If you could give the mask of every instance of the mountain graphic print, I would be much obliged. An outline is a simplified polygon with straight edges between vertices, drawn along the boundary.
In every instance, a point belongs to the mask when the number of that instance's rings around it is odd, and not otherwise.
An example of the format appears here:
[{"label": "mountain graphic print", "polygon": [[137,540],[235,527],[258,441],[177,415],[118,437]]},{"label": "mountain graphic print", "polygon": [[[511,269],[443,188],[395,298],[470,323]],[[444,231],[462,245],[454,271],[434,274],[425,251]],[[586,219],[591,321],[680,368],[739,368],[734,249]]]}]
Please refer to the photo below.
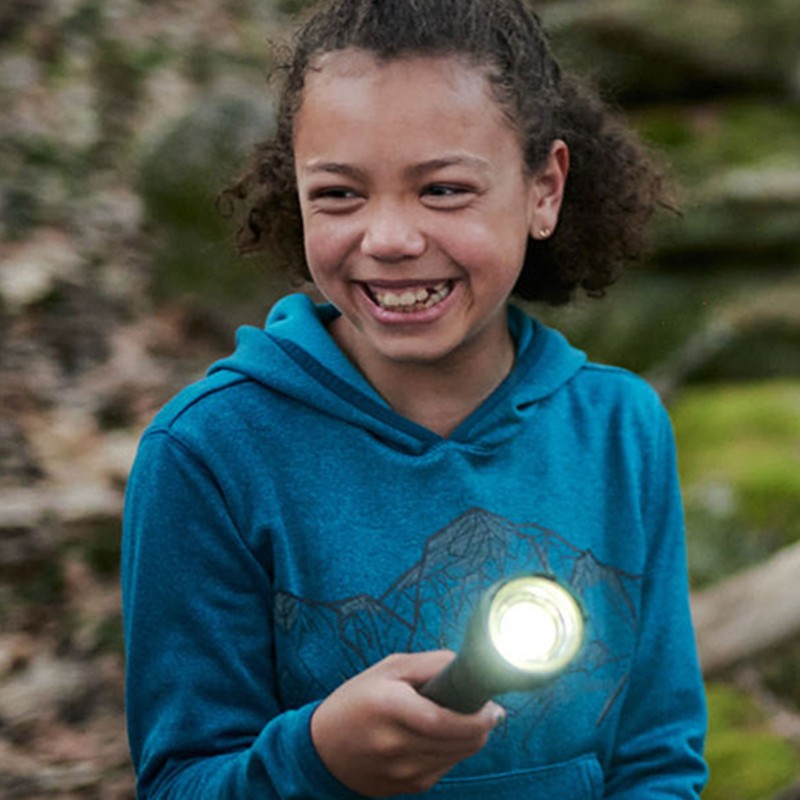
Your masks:
[{"label": "mountain graphic print", "polygon": [[605,564],[561,534],[532,523],[515,523],[477,507],[464,513],[429,537],[418,562],[397,577],[381,596],[350,596],[326,603],[280,591],[275,596],[275,626],[285,649],[293,651],[292,667],[281,670],[278,681],[289,703],[327,695],[343,682],[391,653],[447,648],[458,650],[469,615],[486,589],[500,579],[523,574],[543,574],[557,580],[573,593],[586,614],[587,636],[580,655],[559,678],[531,692],[507,694],[500,699],[509,712],[507,726],[523,721],[531,729],[552,706],[579,694],[585,703],[587,694],[595,694],[595,725],[600,726],[625,686],[637,621],[636,603],[641,577]]}]

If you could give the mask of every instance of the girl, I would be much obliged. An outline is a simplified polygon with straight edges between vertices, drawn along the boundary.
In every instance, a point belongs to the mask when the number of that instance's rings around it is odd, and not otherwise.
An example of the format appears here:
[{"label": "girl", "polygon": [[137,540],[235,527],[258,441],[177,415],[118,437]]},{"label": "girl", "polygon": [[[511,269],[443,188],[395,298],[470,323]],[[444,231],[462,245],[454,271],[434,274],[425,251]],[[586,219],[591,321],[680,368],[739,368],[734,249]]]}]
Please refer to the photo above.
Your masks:
[{"label": "girl", "polygon": [[[271,248],[310,278],[329,303],[316,306],[306,295],[291,295],[274,306],[264,330],[242,328],[235,353],[167,405],[143,436],[127,497],[123,560],[130,740],[141,798],[348,798],[426,793],[440,798],[697,798],[703,784],[703,693],[689,615],[681,516],[670,427],[657,397],[641,380],[621,370],[594,365],[556,333],[509,304],[509,297],[563,304],[579,290],[602,295],[622,262],[641,251],[645,222],[662,199],[661,182],[631,135],[557,66],[535,17],[520,0],[334,0],[320,8],[300,33],[283,90],[277,130],[234,193],[248,204],[242,249]],[[587,643],[567,673],[535,692],[507,694],[469,716],[441,708],[416,691],[454,657],[471,607],[497,578],[522,572],[547,573],[571,589],[587,615]]]}]

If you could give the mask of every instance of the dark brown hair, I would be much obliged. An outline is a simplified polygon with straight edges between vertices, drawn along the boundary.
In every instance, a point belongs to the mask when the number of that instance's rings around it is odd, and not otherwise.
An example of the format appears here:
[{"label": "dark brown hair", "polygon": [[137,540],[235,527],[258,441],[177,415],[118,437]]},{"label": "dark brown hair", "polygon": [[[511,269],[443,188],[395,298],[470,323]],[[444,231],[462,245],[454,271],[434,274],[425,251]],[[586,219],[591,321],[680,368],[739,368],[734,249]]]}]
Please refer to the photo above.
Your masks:
[{"label": "dark brown hair", "polygon": [[329,0],[318,5],[296,35],[290,60],[284,65],[276,129],[273,137],[257,146],[248,171],[221,197],[244,206],[244,219],[236,238],[241,253],[268,251],[282,260],[296,278],[309,278],[303,251],[303,231],[295,178],[292,139],[294,119],[302,100],[305,75],[323,53],[353,48],[364,50],[383,60],[419,55],[460,57],[485,70],[496,101],[520,136],[527,166],[533,173],[545,162],[553,140],[564,139],[570,150],[570,170],[557,229],[548,240],[529,239],[524,266],[514,292],[517,297],[558,305],[568,302],[579,288],[592,296],[602,296],[626,262],[640,258],[645,252],[647,224],[658,205],[667,205],[661,175],[633,132],[593,92],[574,77],[562,73],[536,15],[520,0]]}]

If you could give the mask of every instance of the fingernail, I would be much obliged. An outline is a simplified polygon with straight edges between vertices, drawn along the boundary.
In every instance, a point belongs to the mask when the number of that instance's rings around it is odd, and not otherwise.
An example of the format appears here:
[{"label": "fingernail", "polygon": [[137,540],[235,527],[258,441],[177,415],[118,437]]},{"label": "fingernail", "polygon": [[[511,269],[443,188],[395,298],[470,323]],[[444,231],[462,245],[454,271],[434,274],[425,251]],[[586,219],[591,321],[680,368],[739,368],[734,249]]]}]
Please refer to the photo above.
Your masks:
[{"label": "fingernail", "polygon": [[501,706],[497,706],[494,712],[494,727],[497,727],[505,721],[506,717],[506,710]]}]

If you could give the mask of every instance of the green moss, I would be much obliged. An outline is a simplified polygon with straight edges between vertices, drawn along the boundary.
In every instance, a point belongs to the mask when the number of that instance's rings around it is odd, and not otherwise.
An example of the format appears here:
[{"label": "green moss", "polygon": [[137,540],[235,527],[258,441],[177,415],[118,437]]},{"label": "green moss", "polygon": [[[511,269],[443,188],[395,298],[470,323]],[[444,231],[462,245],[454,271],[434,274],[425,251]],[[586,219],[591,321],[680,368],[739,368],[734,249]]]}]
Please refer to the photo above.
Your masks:
[{"label": "green moss", "polygon": [[18,585],[16,596],[20,603],[35,606],[51,606],[62,602],[65,585],[62,567],[58,557],[54,554],[51,560],[42,563],[35,567],[27,568],[23,574],[17,577]]},{"label": "green moss", "polygon": [[109,653],[124,654],[124,635],[122,618],[121,614],[116,614],[102,620],[98,625],[95,634],[96,639],[95,646],[95,652],[102,653]]},{"label": "green moss", "polygon": [[750,527],[778,532],[785,543],[800,538],[800,381],[773,381],[753,384],[690,388],[683,394],[673,408],[673,416],[680,455],[681,476],[688,495],[702,498],[704,486],[718,492],[720,486],[729,490],[730,512]]},{"label": "green moss", "polygon": [[700,386],[685,389],[671,409],[678,447],[680,469],[685,501],[690,573],[693,585],[698,588],[764,560],[778,549],[800,538],[800,381],[766,381],[761,383]]},{"label": "green moss", "polygon": [[115,575],[119,568],[121,542],[119,524],[118,520],[98,521],[96,528],[92,532],[85,543],[85,553],[87,562],[96,574],[108,576]]},{"label": "green moss", "polygon": [[282,13],[292,15],[301,13],[310,6],[314,0],[278,0],[277,5],[278,10]]},{"label": "green moss", "polygon": [[781,647],[780,650],[763,658],[759,664],[759,670],[768,688],[784,702],[792,706],[795,711],[800,711],[800,640],[791,644]]},{"label": "green moss", "polygon": [[135,138],[137,120],[136,115],[145,96],[145,83],[147,76],[172,57],[169,47],[165,43],[164,37],[156,37],[141,47],[125,40],[116,38],[102,38],[95,43],[92,79],[97,89],[97,110],[100,133],[100,139],[93,153],[93,159],[104,165],[122,166]]},{"label": "green moss", "polygon": [[157,238],[153,290],[159,300],[189,296],[203,309],[242,321],[244,313],[225,313],[225,306],[257,304],[259,321],[266,303],[268,289],[254,263],[240,259],[233,246],[233,221],[221,217],[215,203],[216,197],[242,167],[254,142],[262,138],[272,122],[269,106],[230,96],[211,97],[174,126],[143,158],[140,175],[140,189],[150,225]]},{"label": "green moss", "polygon": [[23,240],[41,223],[44,216],[40,197],[27,186],[17,185],[4,189],[2,198],[0,198],[0,212],[3,221],[5,238],[10,241]]},{"label": "green moss", "polygon": [[716,735],[709,743],[709,762],[711,777],[708,787],[703,796],[707,800],[762,800],[773,796],[776,792],[790,784],[800,767],[800,762],[790,744],[769,733],[761,732],[750,732],[745,735],[732,731]]},{"label": "green moss", "polygon": [[750,728],[763,726],[766,722],[766,716],[763,711],[748,695],[736,688],[727,684],[719,683],[710,683],[707,687],[707,697],[709,720],[709,736],[713,737],[719,734],[726,733],[732,728]]},{"label": "green moss", "polygon": [[87,0],[76,7],[72,14],[63,21],[62,26],[63,31],[66,35],[92,37],[97,36],[104,26],[103,9],[102,0]]},{"label": "green moss", "polygon": [[791,744],[768,730],[763,713],[746,694],[730,686],[712,683],[708,686],[709,726],[706,751],[711,777],[703,796],[705,800],[759,800],[770,797],[791,783],[800,769],[800,757]]},{"label": "green moss", "polygon": [[703,445],[693,456],[698,466],[706,466],[703,461],[709,447],[717,448],[731,443],[732,436],[739,443],[776,445],[780,443],[789,444],[800,434],[800,382],[783,382],[689,389],[674,410],[686,438],[702,437]]}]

